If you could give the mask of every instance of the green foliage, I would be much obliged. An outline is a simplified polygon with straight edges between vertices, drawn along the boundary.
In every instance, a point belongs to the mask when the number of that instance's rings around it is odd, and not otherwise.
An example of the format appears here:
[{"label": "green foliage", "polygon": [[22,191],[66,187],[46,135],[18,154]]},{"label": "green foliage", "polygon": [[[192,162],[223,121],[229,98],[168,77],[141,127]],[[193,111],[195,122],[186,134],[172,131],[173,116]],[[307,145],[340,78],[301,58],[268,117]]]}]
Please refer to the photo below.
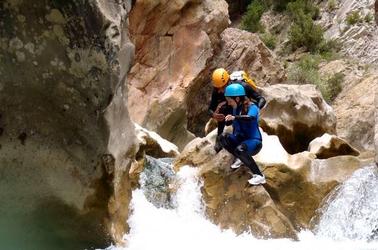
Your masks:
[{"label": "green foliage", "polygon": [[299,84],[313,84],[318,86],[321,84],[321,80],[320,76],[318,72],[318,66],[320,61],[320,57],[316,56],[306,55],[301,58],[298,62],[290,66],[288,72],[288,79],[293,82]]},{"label": "green foliage", "polygon": [[324,40],[319,44],[318,49],[318,51],[317,51],[322,57],[324,59],[328,61],[334,59],[335,59],[338,57],[338,53],[341,49],[342,48],[342,44],[338,41],[336,40],[327,40],[329,41]]},{"label": "green foliage", "polygon": [[340,72],[333,75],[333,76],[327,79],[326,84],[326,96],[324,96],[325,99],[329,101],[333,101],[341,91],[342,89],[342,82],[344,81],[344,77],[345,77],[343,73]]},{"label": "green foliage", "polygon": [[288,11],[293,21],[292,25],[289,31],[289,42],[293,50],[303,47],[307,50],[311,52],[318,52],[321,44],[325,42],[323,36],[324,32],[320,25],[315,24],[313,20],[319,16],[319,8],[313,4],[313,2],[309,0],[297,0],[293,2],[290,2],[287,6]]},{"label": "green foliage", "polygon": [[276,12],[281,12],[285,11],[289,2],[294,1],[292,0],[272,0],[273,10],[278,11]]},{"label": "green foliage", "polygon": [[331,11],[335,10],[337,5],[336,0],[328,0],[327,4],[327,8],[330,12]]},{"label": "green foliage", "polygon": [[270,33],[264,33],[260,35],[261,40],[262,40],[267,47],[272,50],[274,50],[276,48],[277,40],[276,36]]},{"label": "green foliage", "polygon": [[312,1],[308,0],[297,0],[293,2],[290,2],[287,6],[287,8],[294,21],[299,22],[297,21],[301,21],[301,17],[303,14],[308,15],[313,19],[317,19],[319,16],[320,12],[319,8],[315,5],[314,5]]},{"label": "green foliage", "polygon": [[248,31],[252,32],[256,32],[264,30],[260,22],[260,20],[263,14],[268,8],[269,7],[267,3],[264,2],[266,1],[260,0],[253,0],[248,6],[246,12],[242,18],[241,24],[241,28]]},{"label": "green foliage", "polygon": [[318,68],[321,58],[319,55],[306,55],[301,58],[298,62],[290,66],[288,72],[288,77],[291,82],[298,84],[312,84],[317,86],[322,94],[323,98],[328,102],[332,102],[342,90],[342,83],[344,80],[344,76],[342,73],[338,73],[328,78],[322,77],[319,73]]},{"label": "green foliage", "polygon": [[358,11],[353,11],[347,15],[346,20],[347,24],[351,26],[352,25],[356,24],[362,21],[361,17]]},{"label": "green foliage", "polygon": [[373,15],[370,13],[369,13],[365,16],[364,21],[368,23],[369,23],[373,21]]},{"label": "green foliage", "polygon": [[291,45],[293,50],[301,47],[305,47],[308,51],[313,52],[319,51],[320,46],[324,40],[323,36],[324,32],[321,26],[314,23],[312,19],[309,15],[305,15],[304,13],[299,14],[289,30],[289,41]]}]

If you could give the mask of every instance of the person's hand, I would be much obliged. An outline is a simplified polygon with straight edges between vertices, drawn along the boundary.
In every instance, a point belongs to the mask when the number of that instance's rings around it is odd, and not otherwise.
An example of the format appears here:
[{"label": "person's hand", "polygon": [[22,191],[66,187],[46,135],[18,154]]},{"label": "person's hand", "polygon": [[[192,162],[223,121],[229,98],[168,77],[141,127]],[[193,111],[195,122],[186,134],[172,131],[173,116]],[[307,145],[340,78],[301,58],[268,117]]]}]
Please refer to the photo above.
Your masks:
[{"label": "person's hand", "polygon": [[226,123],[228,121],[233,121],[235,118],[235,116],[229,115],[228,114],[225,118]]},{"label": "person's hand", "polygon": [[213,118],[219,122],[222,121],[224,121],[225,117],[223,114],[217,113],[213,113]]},{"label": "person's hand", "polygon": [[224,102],[219,103],[217,107],[215,112],[218,113],[219,113],[220,109],[225,105],[227,104],[227,101],[222,101]]}]

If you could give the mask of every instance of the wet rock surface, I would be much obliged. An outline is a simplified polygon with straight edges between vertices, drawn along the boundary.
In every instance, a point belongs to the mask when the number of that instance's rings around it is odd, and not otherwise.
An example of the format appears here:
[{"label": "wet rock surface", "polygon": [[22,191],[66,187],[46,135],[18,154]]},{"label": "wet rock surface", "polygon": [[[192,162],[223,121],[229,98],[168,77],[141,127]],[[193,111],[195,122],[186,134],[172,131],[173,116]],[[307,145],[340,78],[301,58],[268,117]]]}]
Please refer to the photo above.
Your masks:
[{"label": "wet rock surface", "polygon": [[[119,85],[124,80],[133,54],[133,47],[127,36],[127,14],[131,7],[128,1],[111,2],[103,1],[19,1],[7,0],[0,3],[0,107],[0,169],[1,173],[0,188],[1,197],[9,201],[1,204],[1,210],[10,211],[9,218],[20,216],[26,219],[36,219],[42,222],[34,228],[21,230],[33,231],[32,235],[38,238],[45,233],[55,240],[78,244],[69,248],[106,247],[111,239],[119,240],[127,228],[124,222],[127,216],[129,199],[127,179],[123,178],[134,154],[134,128],[128,116],[126,90]],[[28,245],[34,239],[20,236],[26,241],[19,240]],[[49,221],[49,230],[43,230],[43,221]],[[57,231],[64,231],[66,236],[53,234]],[[64,225],[59,218],[69,218]],[[17,204],[17,209],[12,208]]]},{"label": "wet rock surface", "polygon": [[[258,237],[265,237],[269,235],[275,237],[289,237],[296,238],[296,232],[304,228],[311,228],[310,222],[323,200],[331,190],[344,181],[356,170],[370,163],[372,159],[362,160],[352,156],[339,156],[324,160],[316,159],[315,155],[309,152],[304,152],[292,155],[288,154],[281,145],[277,137],[263,133],[263,148],[254,158],[267,179],[267,183],[262,186],[252,187],[247,182],[251,175],[245,165],[234,171],[230,167],[234,160],[233,156],[224,150],[216,154],[213,148],[216,133],[214,131],[204,138],[197,138],[190,143],[175,160],[174,167],[176,171],[185,165],[191,165],[199,168],[204,185],[202,190],[207,213],[212,221],[224,228],[231,228],[239,233],[249,230]],[[261,227],[262,223],[266,227]]]}]

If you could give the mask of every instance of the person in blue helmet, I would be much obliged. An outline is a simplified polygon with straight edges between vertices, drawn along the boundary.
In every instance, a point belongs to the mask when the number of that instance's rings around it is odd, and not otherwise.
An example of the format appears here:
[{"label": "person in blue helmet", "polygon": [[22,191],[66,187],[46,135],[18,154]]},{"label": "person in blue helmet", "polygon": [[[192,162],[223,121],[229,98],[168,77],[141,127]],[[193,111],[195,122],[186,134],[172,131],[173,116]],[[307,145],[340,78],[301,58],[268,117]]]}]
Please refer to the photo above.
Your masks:
[{"label": "person in blue helmet", "polygon": [[258,167],[252,156],[257,154],[262,149],[262,137],[258,126],[259,114],[259,108],[246,97],[246,93],[244,88],[241,84],[235,83],[227,86],[225,90],[225,95],[228,105],[232,107],[232,114],[227,115],[224,120],[227,122],[232,122],[233,130],[233,134],[226,133],[222,134],[219,139],[222,146],[225,149],[243,162],[252,172],[252,178],[247,181],[252,185],[258,185],[266,183],[265,177]]},{"label": "person in blue helmet", "polygon": [[213,89],[210,103],[209,107],[208,112],[211,117],[217,121],[218,133],[214,147],[214,151],[218,152],[222,149],[221,145],[219,141],[219,136],[223,133],[225,125],[229,125],[233,122],[225,122],[225,115],[231,114],[232,110],[226,101],[224,94],[225,89],[228,85],[236,82],[242,85],[245,89],[246,95],[250,100],[255,102],[260,109],[261,109],[265,106],[266,102],[265,98],[258,93],[256,84],[250,79],[245,71],[234,71],[231,75],[223,68],[219,68],[213,71],[212,77]]}]

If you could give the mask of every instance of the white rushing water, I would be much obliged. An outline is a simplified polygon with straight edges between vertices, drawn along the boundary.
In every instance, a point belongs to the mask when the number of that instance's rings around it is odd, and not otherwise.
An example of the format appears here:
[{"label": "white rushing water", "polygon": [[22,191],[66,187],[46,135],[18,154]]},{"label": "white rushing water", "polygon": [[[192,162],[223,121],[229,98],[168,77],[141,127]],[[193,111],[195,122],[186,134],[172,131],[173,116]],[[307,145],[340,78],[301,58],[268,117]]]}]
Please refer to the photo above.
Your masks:
[{"label": "white rushing water", "polygon": [[[316,235],[308,231],[299,232],[299,241],[294,241],[287,239],[258,240],[249,234],[236,235],[230,230],[222,230],[205,218],[200,189],[202,183],[196,176],[196,168],[184,167],[178,174],[179,187],[176,197],[176,209],[157,208],[146,199],[143,190],[134,190],[131,204],[132,213],[128,221],[131,228],[130,233],[124,236],[129,244],[124,248],[108,247],[112,250],[174,250],[215,249],[219,250],[242,249],[278,249],[283,250],[310,249],[371,250],[378,250],[378,241],[366,241],[366,237],[347,237],[350,235],[341,233],[344,229],[357,231],[366,236],[370,233],[364,231],[363,220],[377,220],[377,190],[377,174],[373,167],[366,168],[358,172],[339,189],[338,195],[328,208],[323,209],[324,214],[319,225],[319,231]],[[360,208],[358,214],[351,212],[356,216],[348,217],[348,210],[354,211],[353,207]],[[340,220],[348,224],[356,224],[355,228],[340,225]],[[355,185],[356,189],[352,187],[352,182],[361,183]],[[376,199],[371,203],[366,201],[370,198]],[[366,198],[361,199],[361,191]]]}]

